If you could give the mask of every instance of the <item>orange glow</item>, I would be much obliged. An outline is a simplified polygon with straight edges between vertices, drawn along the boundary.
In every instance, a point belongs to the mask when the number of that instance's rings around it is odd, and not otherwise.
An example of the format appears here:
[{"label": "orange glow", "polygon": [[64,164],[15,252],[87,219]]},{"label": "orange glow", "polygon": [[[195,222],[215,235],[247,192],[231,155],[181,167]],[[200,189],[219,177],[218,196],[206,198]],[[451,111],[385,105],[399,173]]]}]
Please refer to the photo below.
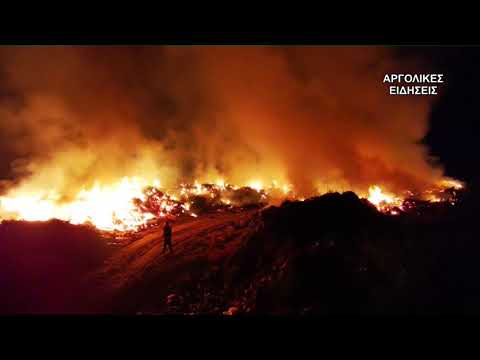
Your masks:
[{"label": "orange glow", "polygon": [[[61,201],[62,197],[57,191],[29,192],[22,188],[15,190],[0,198],[0,218],[7,218],[31,221],[44,221],[55,218],[75,224],[91,223],[99,229],[109,231],[121,231],[138,230],[150,220],[158,217],[173,216],[185,214],[195,217],[199,216],[191,211],[191,196],[206,196],[216,203],[226,206],[235,205],[229,197],[229,192],[242,187],[229,184],[223,179],[219,179],[213,184],[202,184],[195,180],[193,185],[181,184],[177,189],[170,192],[159,191],[161,180],[146,181],[145,179],[124,177],[121,181],[110,185],[101,184],[97,182],[90,188],[82,188],[71,201]],[[398,215],[400,211],[415,205],[404,205],[405,198],[385,191],[376,184],[369,187],[366,199],[380,211],[393,215]],[[261,180],[251,180],[247,186],[261,193],[261,201],[268,203],[276,199],[295,198],[303,202],[306,198],[293,196],[294,190],[291,184],[280,184],[274,179],[271,186],[265,188]],[[452,201],[442,196],[444,189],[440,188],[435,191],[427,191],[423,194],[423,198],[431,202]],[[156,196],[156,211],[142,208],[138,201],[147,203],[150,196]],[[461,183],[448,179],[443,182],[441,186],[457,189],[464,187]],[[413,196],[412,192],[405,192],[406,196]]]},{"label": "orange glow", "polygon": [[263,185],[261,181],[257,180],[254,180],[250,182],[246,185],[257,191],[259,191],[263,189]]},{"label": "orange glow", "polygon": [[367,200],[377,207],[380,211],[384,211],[389,210],[390,207],[395,206],[401,206],[403,200],[391,194],[384,193],[380,187],[376,185],[374,185],[369,188],[369,195]]},{"label": "orange glow", "polygon": [[385,194],[379,186],[375,185],[369,188],[369,195],[368,199],[372,204],[377,205],[381,204],[383,202],[387,203],[392,203],[396,200],[393,196]]},{"label": "orange glow", "polygon": [[216,184],[219,187],[223,189],[225,188],[225,183],[224,179],[217,179]]},{"label": "orange glow", "polygon": [[464,184],[461,182],[456,180],[450,179],[446,178],[448,179],[444,179],[440,182],[440,186],[444,188],[449,188],[449,187],[459,190],[464,188]]},{"label": "orange glow", "polygon": [[119,182],[108,187],[97,183],[90,189],[82,189],[71,202],[63,204],[58,202],[60,197],[56,192],[28,194],[13,194],[7,197],[0,197],[1,208],[9,213],[17,214],[15,218],[30,221],[43,221],[54,218],[67,221],[73,224],[91,223],[101,230],[134,230],[154,216],[147,213],[140,213],[131,202],[135,198],[144,199],[143,189],[147,184],[136,178],[124,178]]}]

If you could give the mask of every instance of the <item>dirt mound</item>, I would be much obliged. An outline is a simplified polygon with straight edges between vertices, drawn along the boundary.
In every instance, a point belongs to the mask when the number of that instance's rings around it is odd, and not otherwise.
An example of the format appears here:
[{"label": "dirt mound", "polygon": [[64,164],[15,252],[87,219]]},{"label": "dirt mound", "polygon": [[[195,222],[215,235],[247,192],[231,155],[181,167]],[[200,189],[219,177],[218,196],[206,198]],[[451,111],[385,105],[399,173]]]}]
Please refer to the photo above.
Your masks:
[{"label": "dirt mound", "polygon": [[[333,193],[301,202],[285,202],[279,207],[269,207],[239,226],[235,234],[243,240],[234,242],[238,245],[235,250],[216,258],[215,262],[195,268],[194,276],[183,283],[177,282],[172,292],[183,301],[179,306],[163,308],[160,313],[172,313],[235,315],[249,313],[274,314],[330,313],[371,313],[377,301],[388,305],[387,296],[392,294],[402,279],[402,266],[400,258],[394,258],[401,253],[401,240],[392,238],[400,233],[386,216],[381,214],[375,208],[352,193]],[[394,255],[388,258],[377,255],[384,253],[385,239]],[[390,240],[385,238],[385,229],[389,229]]]},{"label": "dirt mound", "polygon": [[478,314],[477,300],[480,289],[475,278],[479,271],[477,258],[480,248],[475,237],[475,226],[471,219],[471,212],[465,210],[469,203],[446,209],[433,216],[425,215],[386,216],[378,212],[369,204],[350,193],[332,193],[303,202],[288,202],[277,208],[271,207],[262,212],[260,229],[243,244],[225,267],[225,286],[232,299],[230,305],[238,308],[240,313],[345,315],[350,314],[377,315],[419,315],[452,313],[459,314],[469,313]]},{"label": "dirt mound", "polygon": [[[369,301],[369,291],[376,287],[382,287],[390,269],[380,268],[370,248],[386,226],[391,226],[387,217],[381,214],[367,202],[359,199],[354,193],[348,192],[343,194],[333,193],[301,202],[285,202],[279,207],[270,207],[261,214],[261,226],[259,231],[244,244],[230,261],[228,266],[231,270],[227,277],[230,281],[229,288],[238,289],[233,296],[238,298],[233,304],[243,309],[263,313],[290,313],[299,314],[305,311],[324,313],[369,311],[366,305]],[[399,268],[400,264],[398,260],[390,265]]]},{"label": "dirt mound", "polygon": [[99,265],[106,257],[108,253],[105,240],[100,237],[94,229],[88,226],[77,226],[56,220],[44,222],[3,221],[0,225],[0,291],[2,295],[0,299],[0,313],[63,313],[87,311],[87,294],[82,281],[87,273]]}]

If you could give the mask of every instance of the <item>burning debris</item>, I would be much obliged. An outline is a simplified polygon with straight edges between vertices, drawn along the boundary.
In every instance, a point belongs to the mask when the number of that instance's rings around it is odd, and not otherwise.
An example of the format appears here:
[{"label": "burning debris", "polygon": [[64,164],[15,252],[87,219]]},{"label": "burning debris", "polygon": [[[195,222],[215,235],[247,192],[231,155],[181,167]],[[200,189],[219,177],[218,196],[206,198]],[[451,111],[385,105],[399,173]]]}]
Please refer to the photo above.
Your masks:
[{"label": "burning debris", "polygon": [[181,184],[179,188],[167,192],[159,188],[159,183],[151,185],[136,178],[125,178],[120,182],[111,186],[102,186],[97,184],[90,190],[82,189],[71,202],[65,203],[60,202],[60,195],[53,191],[36,194],[19,194],[15,196],[6,196],[0,197],[0,214],[2,218],[32,221],[43,221],[56,218],[75,224],[89,223],[101,230],[110,231],[136,231],[165,217],[174,218],[185,215],[195,217],[200,213],[213,210],[251,206],[262,206],[267,204],[269,198],[267,192],[263,190],[257,190],[247,187],[238,187],[230,185],[202,184],[196,182],[192,185]]},{"label": "burning debris", "polygon": [[449,180],[445,180],[435,187],[435,188],[418,193],[407,191],[403,197],[398,197],[391,194],[384,193],[379,186],[374,186],[370,187],[368,201],[377,207],[378,210],[384,213],[392,215],[398,215],[402,213],[411,212],[421,207],[430,206],[433,204],[447,204],[453,206],[459,201],[459,196],[464,188],[464,185],[457,181]]},{"label": "burning debris", "polygon": [[[101,186],[97,184],[90,190],[81,190],[73,201],[65,203],[59,201],[60,195],[53,191],[41,194],[0,197],[0,214],[5,214],[4,218],[32,221],[42,221],[56,218],[75,224],[91,224],[101,230],[113,232],[133,232],[156,225],[164,218],[174,219],[185,216],[196,217],[200,214],[212,211],[224,211],[254,207],[261,208],[275,201],[293,200],[297,199],[291,185],[279,185],[274,180],[270,186],[263,187],[261,182],[250,182],[250,186],[240,186],[232,185],[220,180],[215,184],[208,183],[200,184],[197,180],[192,184],[183,183],[177,188],[170,191],[161,188],[158,180],[150,185],[136,178],[126,178],[112,186]],[[395,215],[412,210],[419,202],[455,204],[458,200],[458,193],[464,188],[461,183],[451,180],[445,180],[433,189],[420,193],[406,192],[402,197],[385,192],[377,185],[371,186],[367,198],[378,210],[386,214]]]},{"label": "burning debris", "polygon": [[[426,189],[444,176],[443,168],[428,161],[426,148],[418,142],[425,136],[432,98],[428,97],[387,97],[378,83],[378,73],[389,73],[403,63],[391,49],[373,48],[272,48],[266,47],[181,49],[165,47],[130,48],[74,47],[31,48],[5,48],[0,54],[4,90],[0,121],[5,169],[0,180],[0,219],[46,220],[56,218],[75,224],[89,223],[105,231],[135,231],[164,217],[195,216],[204,211],[241,208],[315,196],[318,183],[335,191],[354,190],[360,197],[369,197],[381,212],[400,205],[408,197],[398,193],[402,189]],[[374,186],[372,194],[364,193],[370,185]],[[196,178],[202,181],[177,185]],[[166,180],[162,187],[157,179]]]}]

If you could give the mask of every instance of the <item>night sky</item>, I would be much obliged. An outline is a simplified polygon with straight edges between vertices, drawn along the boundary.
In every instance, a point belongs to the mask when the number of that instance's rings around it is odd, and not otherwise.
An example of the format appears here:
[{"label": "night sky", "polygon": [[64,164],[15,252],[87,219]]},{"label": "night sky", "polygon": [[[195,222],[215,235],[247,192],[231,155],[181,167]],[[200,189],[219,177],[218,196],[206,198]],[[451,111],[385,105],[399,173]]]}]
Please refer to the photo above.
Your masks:
[{"label": "night sky", "polygon": [[474,47],[460,47],[448,48],[432,47],[411,50],[426,54],[433,62],[435,67],[445,75],[445,93],[433,107],[430,118],[430,130],[424,141],[429,145],[432,155],[439,157],[440,161],[445,167],[447,175],[472,183],[477,183],[479,178],[478,159],[479,121],[478,87],[480,83],[480,74],[477,67],[480,62],[480,48]]}]

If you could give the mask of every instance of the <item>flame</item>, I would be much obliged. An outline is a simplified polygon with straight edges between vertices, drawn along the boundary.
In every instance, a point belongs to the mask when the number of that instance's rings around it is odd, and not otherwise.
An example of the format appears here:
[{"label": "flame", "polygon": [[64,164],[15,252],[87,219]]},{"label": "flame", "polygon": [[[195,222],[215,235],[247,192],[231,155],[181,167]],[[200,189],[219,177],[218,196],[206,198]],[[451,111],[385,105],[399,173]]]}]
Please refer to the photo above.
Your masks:
[{"label": "flame", "polygon": [[453,188],[457,190],[463,189],[464,188],[464,184],[461,182],[457,180],[446,178],[441,181],[439,185],[443,188]]},{"label": "flame", "polygon": [[222,189],[225,189],[225,180],[223,179],[218,179],[217,178],[216,185]]},{"label": "flame", "polygon": [[[192,212],[191,196],[206,196],[216,203],[228,207],[236,205],[228,195],[232,192],[242,188],[228,183],[223,179],[219,179],[213,184],[202,184],[196,180],[191,184],[182,184],[173,192],[160,191],[161,180],[156,179],[151,182],[135,177],[125,177],[118,182],[111,185],[96,183],[89,189],[83,188],[70,202],[61,202],[62,197],[57,191],[29,192],[23,190],[14,190],[6,196],[0,197],[0,216],[29,221],[44,221],[55,218],[75,224],[91,223],[99,229],[109,231],[122,231],[137,230],[153,219],[184,214],[195,217],[199,214]],[[380,211],[392,215],[398,215],[400,210],[410,209],[415,206],[412,202],[405,201],[405,198],[385,191],[378,185],[371,185],[368,190],[367,200]],[[260,193],[262,201],[268,202],[275,198],[294,198],[292,184],[279,184],[275,179],[270,187],[265,188],[261,180],[251,180],[247,186]],[[440,202],[447,201],[455,205],[455,200],[447,196],[446,188],[461,189],[464,185],[456,180],[446,179],[440,184],[440,188],[423,192],[423,198],[431,202]],[[406,191],[406,196],[413,197],[414,193]],[[298,201],[305,201],[302,196]]]},{"label": "flame", "polygon": [[154,216],[152,214],[142,213],[134,206],[132,199],[137,198],[144,199],[145,195],[142,191],[146,184],[137,178],[123,178],[120,182],[107,186],[97,183],[90,189],[82,189],[71,202],[65,204],[59,203],[60,196],[56,192],[28,194],[17,194],[7,197],[0,197],[0,207],[8,212],[16,214],[17,219],[32,221],[43,221],[55,218],[69,222],[73,224],[91,223],[96,227],[103,230],[116,230],[121,231],[134,230]]},{"label": "flame", "polygon": [[375,185],[369,188],[369,195],[368,200],[373,204],[378,206],[379,205],[383,202],[388,203],[386,204],[392,203],[396,200],[393,196],[385,194],[379,186]]},{"label": "flame", "polygon": [[374,185],[369,187],[369,195],[367,199],[369,202],[376,206],[379,211],[389,212],[395,215],[399,213],[396,211],[391,211],[391,208],[396,206],[400,207],[404,200],[394,195],[385,193],[378,185]]},{"label": "flame", "polygon": [[[111,185],[96,183],[89,189],[84,188],[76,194],[73,200],[65,203],[60,200],[62,195],[53,190],[48,192],[43,191],[31,193],[20,190],[11,192],[6,196],[0,197],[0,214],[8,214],[4,218],[13,218],[18,220],[35,221],[45,221],[51,219],[57,219],[76,224],[90,223],[99,229],[109,231],[120,231],[137,230],[151,219],[168,216],[174,213],[187,213],[191,216],[195,217],[199,216],[191,211],[190,197],[194,195],[205,195],[213,199],[223,191],[240,188],[226,183],[224,179],[218,179],[213,187],[209,187],[195,180],[193,185],[181,184],[178,193],[158,193],[161,182],[157,179],[150,183],[143,179],[136,177],[125,177],[120,181]],[[135,204],[134,199],[146,202],[148,198],[153,199],[157,211],[153,213],[145,210]],[[261,181],[251,181],[252,188],[259,192],[263,190]],[[232,201],[227,198],[219,198],[224,205],[231,205]],[[289,188],[283,185],[283,189]]]},{"label": "flame", "polygon": [[246,185],[253,189],[257,191],[261,191],[263,189],[263,185],[261,181],[259,180],[255,180],[251,181]]},{"label": "flame", "polygon": [[[376,206],[379,211],[392,215],[399,215],[399,209],[403,211],[415,207],[415,199],[426,201],[432,203],[440,203],[444,202],[455,206],[457,199],[455,190],[464,189],[464,184],[458,181],[450,179],[444,179],[435,187],[431,189],[423,191],[422,193],[415,194],[410,191],[406,191],[404,196],[399,196],[387,193],[384,192],[378,185],[374,185],[369,188],[369,195],[367,199],[369,202]],[[451,192],[445,191],[448,189],[454,189],[453,196]],[[410,200],[414,198],[414,202]]]},{"label": "flame", "polygon": [[429,194],[426,196],[426,200],[433,203],[437,203],[442,201],[442,199],[441,198],[437,196],[432,194]]}]

